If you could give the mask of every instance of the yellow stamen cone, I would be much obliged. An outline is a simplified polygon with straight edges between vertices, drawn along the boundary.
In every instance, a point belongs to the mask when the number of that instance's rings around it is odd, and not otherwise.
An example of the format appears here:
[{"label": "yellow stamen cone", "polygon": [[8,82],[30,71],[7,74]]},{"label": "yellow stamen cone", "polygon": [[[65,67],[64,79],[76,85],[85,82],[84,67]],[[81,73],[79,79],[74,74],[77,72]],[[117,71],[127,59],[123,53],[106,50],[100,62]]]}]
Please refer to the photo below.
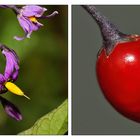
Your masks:
[{"label": "yellow stamen cone", "polygon": [[23,91],[17,86],[13,83],[11,82],[7,82],[6,81],[5,86],[8,90],[14,94],[21,96],[23,96],[27,98],[27,99],[31,99],[29,97],[25,95]]},{"label": "yellow stamen cone", "polygon": [[36,18],[37,17],[32,17],[34,16],[30,17],[29,16],[30,21],[35,22],[35,23],[38,22]]}]

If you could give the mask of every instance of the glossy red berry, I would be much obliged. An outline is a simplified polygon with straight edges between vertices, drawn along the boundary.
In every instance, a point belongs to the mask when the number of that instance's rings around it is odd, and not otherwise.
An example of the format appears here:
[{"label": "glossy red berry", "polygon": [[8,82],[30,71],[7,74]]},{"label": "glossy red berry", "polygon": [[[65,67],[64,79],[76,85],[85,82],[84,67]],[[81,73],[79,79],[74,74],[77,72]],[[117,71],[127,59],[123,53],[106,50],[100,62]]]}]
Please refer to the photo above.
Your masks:
[{"label": "glossy red berry", "polygon": [[97,76],[99,83],[104,95],[114,108],[122,114],[129,118],[138,122],[140,122],[140,37],[138,36],[137,36],[128,42],[118,43],[113,50],[107,57],[106,53],[106,49],[102,49],[99,55],[97,60],[96,67]]},{"label": "glossy red berry", "polygon": [[84,9],[91,15],[99,26],[103,39],[103,44],[102,48],[101,48],[97,58],[96,68],[97,78],[102,91],[105,97],[109,102],[117,111],[125,116],[130,119],[135,121],[140,122],[140,36],[138,35],[127,35],[120,32],[118,28],[113,24],[94,7],[96,6],[90,5],[83,5]]}]

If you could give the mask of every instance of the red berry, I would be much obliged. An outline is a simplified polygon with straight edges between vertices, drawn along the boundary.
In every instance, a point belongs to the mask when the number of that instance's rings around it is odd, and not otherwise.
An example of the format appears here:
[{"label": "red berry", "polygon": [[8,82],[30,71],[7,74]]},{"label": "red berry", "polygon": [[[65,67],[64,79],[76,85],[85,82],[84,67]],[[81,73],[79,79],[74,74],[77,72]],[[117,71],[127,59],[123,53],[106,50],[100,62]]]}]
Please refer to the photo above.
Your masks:
[{"label": "red berry", "polygon": [[114,48],[110,54],[107,57],[105,48],[102,49],[98,57],[96,65],[97,78],[104,95],[106,98],[116,110],[122,114],[130,119],[135,121],[140,122],[140,36],[131,36],[129,41],[116,44]]},{"label": "red berry", "polygon": [[138,35],[128,35],[123,33],[113,24],[103,15],[97,10],[95,6],[91,5],[84,5],[83,7],[93,18],[99,26],[102,35],[103,41],[103,45],[101,50],[98,56],[96,66],[97,79],[105,97],[116,110],[128,118],[135,121],[140,122],[140,36]]}]

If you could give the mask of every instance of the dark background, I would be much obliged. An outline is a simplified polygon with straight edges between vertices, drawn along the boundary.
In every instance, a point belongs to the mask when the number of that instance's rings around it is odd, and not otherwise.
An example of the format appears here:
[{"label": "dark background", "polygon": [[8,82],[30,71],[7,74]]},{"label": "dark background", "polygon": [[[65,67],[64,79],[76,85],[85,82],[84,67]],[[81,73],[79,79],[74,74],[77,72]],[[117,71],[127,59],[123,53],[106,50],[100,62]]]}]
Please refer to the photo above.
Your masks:
[{"label": "dark background", "polygon": [[[35,121],[62,103],[68,94],[67,87],[67,68],[68,64],[67,60],[68,54],[67,52],[68,48],[68,22],[68,7],[64,5],[52,5],[54,6],[48,5],[50,6],[45,6],[48,10],[44,15],[49,14],[56,10],[60,13],[56,16],[50,19],[38,20],[45,25],[37,31],[32,34],[30,39],[26,39],[23,41],[17,41],[12,38],[16,35],[21,36],[25,34],[19,24],[15,15],[10,9],[4,9],[0,8],[0,42],[15,50],[20,58],[20,66],[19,79],[15,82],[32,100],[27,100],[26,98],[14,95],[9,92],[8,93],[1,95],[16,105],[20,110],[23,116],[23,119],[20,123],[8,117],[0,104],[0,134],[16,134],[26,129],[27,129],[33,125]],[[5,60],[1,53],[0,58],[0,72],[3,73],[4,68],[5,64]]]},{"label": "dark background", "polygon": [[[133,134],[140,134],[140,124],[130,120],[119,114],[107,101],[100,90],[99,86],[96,79],[95,68],[96,59],[97,53],[102,44],[102,38],[98,26],[88,13],[80,6],[74,5],[72,8],[72,51],[73,55],[72,59],[73,65],[72,64],[73,70],[72,68],[73,74],[73,85],[72,83],[73,88],[72,99],[73,100],[72,107],[72,133],[75,134],[128,134],[126,135]],[[140,6],[113,6],[97,6],[97,8],[115,24],[117,25],[122,32],[129,34],[140,34],[140,20],[139,16],[140,12]]]}]

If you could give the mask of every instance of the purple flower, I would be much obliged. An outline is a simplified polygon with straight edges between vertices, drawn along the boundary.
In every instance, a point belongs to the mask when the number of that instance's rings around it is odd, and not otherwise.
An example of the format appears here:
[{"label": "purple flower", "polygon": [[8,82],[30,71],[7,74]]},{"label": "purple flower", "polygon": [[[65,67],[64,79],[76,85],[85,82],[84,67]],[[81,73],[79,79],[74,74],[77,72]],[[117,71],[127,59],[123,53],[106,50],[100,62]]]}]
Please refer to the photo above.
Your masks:
[{"label": "purple flower", "polygon": [[29,38],[33,31],[37,31],[39,28],[43,26],[43,24],[41,24],[38,20],[38,19],[45,18],[49,18],[54,16],[59,13],[56,11],[55,10],[52,14],[45,16],[43,16],[44,12],[48,11],[46,10],[48,9],[35,5],[26,5],[28,6],[24,6],[20,9],[18,15],[17,13],[17,18],[20,24],[20,25],[23,29],[25,33],[25,36],[23,37],[19,37],[15,36],[14,38],[17,40],[22,40],[26,38],[26,37]]},{"label": "purple flower", "polygon": [[[0,49],[3,55],[5,56],[6,60],[6,66],[4,72],[4,74],[1,74],[0,72],[0,94],[3,94],[7,92],[8,91],[9,91],[17,95],[24,96],[29,99],[30,98],[26,96],[20,88],[13,83],[13,82],[17,80],[19,71],[19,59],[17,55],[14,50],[10,49],[4,45],[1,45],[0,43]],[[6,113],[13,118],[17,120],[21,120],[22,118],[22,117],[18,109],[11,103],[7,100],[3,98],[0,95],[0,101],[2,104],[4,108]]]},{"label": "purple flower", "polygon": [[6,60],[6,66],[4,72],[4,74],[1,74],[0,72],[0,93],[5,93],[7,90],[5,87],[6,82],[12,81],[13,82],[17,80],[19,71],[19,59],[15,52],[13,51],[15,50],[10,49],[7,47],[3,45],[0,45],[0,49],[3,55],[5,56]]}]

